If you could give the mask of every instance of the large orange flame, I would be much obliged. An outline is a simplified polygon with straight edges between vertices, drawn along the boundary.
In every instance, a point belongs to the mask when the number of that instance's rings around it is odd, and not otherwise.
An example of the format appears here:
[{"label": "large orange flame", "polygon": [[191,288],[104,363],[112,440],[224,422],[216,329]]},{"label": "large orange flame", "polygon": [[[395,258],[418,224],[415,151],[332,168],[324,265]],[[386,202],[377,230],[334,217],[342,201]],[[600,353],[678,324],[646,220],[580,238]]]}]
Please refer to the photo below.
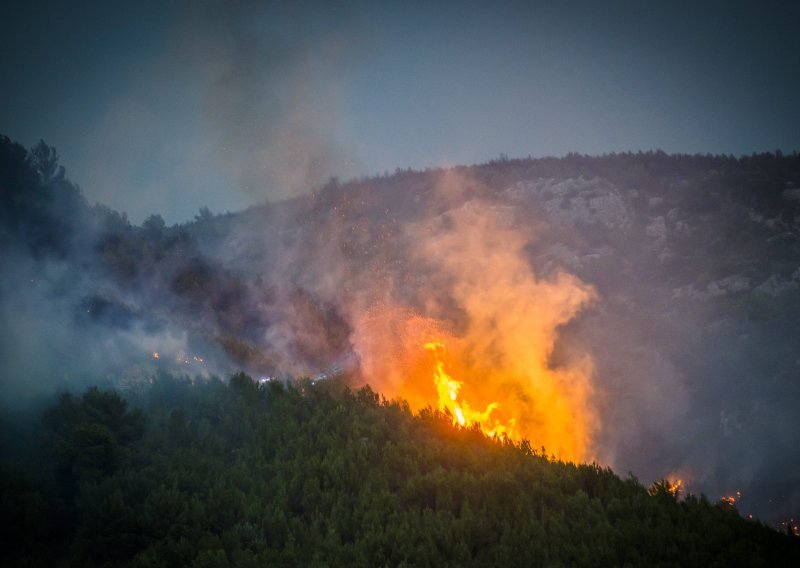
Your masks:
[{"label": "large orange flame", "polygon": [[527,438],[535,447],[542,446],[563,460],[585,460],[593,458],[590,441],[597,425],[591,386],[591,361],[562,349],[557,365],[552,360],[561,327],[574,318],[581,308],[594,298],[594,291],[575,277],[560,271],[543,280],[535,276],[524,252],[531,237],[514,228],[502,212],[474,202],[445,213],[411,229],[409,237],[415,244],[417,266],[408,267],[402,286],[404,291],[414,289],[416,309],[404,308],[395,301],[383,300],[357,315],[351,340],[361,360],[361,369],[367,382],[385,395],[405,398],[414,409],[431,406],[449,410],[457,423],[468,426],[477,421],[489,435],[504,435],[516,439]]}]

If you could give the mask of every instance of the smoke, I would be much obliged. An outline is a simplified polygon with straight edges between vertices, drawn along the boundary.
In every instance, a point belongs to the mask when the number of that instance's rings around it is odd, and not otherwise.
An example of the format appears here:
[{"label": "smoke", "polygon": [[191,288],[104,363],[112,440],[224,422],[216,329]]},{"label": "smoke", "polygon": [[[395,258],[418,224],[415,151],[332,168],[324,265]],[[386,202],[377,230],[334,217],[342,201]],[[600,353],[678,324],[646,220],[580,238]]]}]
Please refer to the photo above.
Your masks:
[{"label": "smoke", "polygon": [[[554,368],[551,359],[560,327],[572,319],[595,297],[590,287],[563,271],[546,280],[537,278],[523,252],[531,237],[525,230],[515,230],[508,211],[479,200],[469,200],[441,214],[407,227],[415,280],[403,284],[415,288],[416,306],[382,304],[357,316],[352,341],[363,366],[365,380],[384,394],[408,399],[414,408],[443,405],[454,410],[456,403],[468,422],[480,418],[485,430],[530,439],[563,458],[577,460],[592,457],[591,441],[598,419],[592,402],[591,363],[587,358],[575,357]],[[442,400],[437,394],[431,357],[424,347],[428,342],[440,342],[447,356],[446,365],[452,378],[462,383],[456,400]],[[446,175],[436,190],[440,196],[470,184],[460,176]]]},{"label": "smoke", "polygon": [[[689,164],[672,190],[657,183],[644,191],[599,177],[551,177],[501,164],[399,175],[346,184],[330,183],[314,193],[225,216],[206,215],[187,227],[167,227],[157,217],[136,228],[104,210],[60,206],[54,216],[74,233],[49,239],[56,253],[15,244],[4,250],[0,283],[0,366],[5,406],[17,405],[21,396],[110,379],[125,387],[150,380],[157,370],[225,375],[242,369],[254,376],[339,376],[354,386],[368,383],[385,396],[406,398],[413,408],[445,407],[457,421],[479,421],[485,431],[525,438],[565,459],[592,460],[650,481],[666,476],[682,479],[684,490],[707,493],[712,499],[740,491],[742,512],[768,516],[794,512],[799,499],[793,476],[798,462],[792,425],[797,415],[796,354],[786,337],[795,337],[798,313],[795,248],[766,252],[764,244],[787,238],[800,215],[764,218],[761,206],[717,198],[718,211],[697,200],[692,181],[707,175],[705,169]],[[31,229],[36,207],[30,217],[12,214],[5,223],[33,236],[54,224],[48,220]],[[627,176],[642,157],[599,158]],[[579,168],[570,159],[541,162],[552,163],[570,172]],[[737,242],[723,241],[718,235],[748,235]],[[665,168],[680,159],[663,156]],[[636,173],[639,184],[652,179]]]},{"label": "smoke", "polygon": [[[18,410],[37,399],[58,390],[79,390],[93,384],[107,384],[122,388],[131,382],[149,381],[158,369],[186,372],[175,360],[180,356],[184,358],[190,350],[187,332],[168,320],[157,321],[138,311],[135,298],[124,299],[122,290],[107,278],[105,282],[84,273],[71,261],[33,257],[23,250],[7,249],[2,268],[4,276],[0,281],[0,374],[2,380],[1,406]],[[153,360],[153,352],[160,352],[163,358],[157,365]],[[191,369],[196,374],[208,374],[207,369]]]},{"label": "smoke", "polygon": [[345,85],[373,40],[362,22],[363,13],[349,4],[312,1],[202,0],[179,2],[156,12],[159,20],[147,34],[157,34],[158,40],[149,38],[131,59],[110,60],[121,68],[106,70],[108,84],[94,94],[102,103],[82,102],[95,108],[91,113],[79,112],[82,131],[64,150],[90,198],[125,212],[138,224],[152,214],[161,214],[169,222],[187,222],[203,205],[215,212],[240,209],[269,200],[274,201],[306,193],[333,176],[352,177],[363,170],[348,140],[344,116]]},{"label": "smoke", "polygon": [[260,288],[269,292],[250,306],[249,311],[260,314],[265,325],[255,342],[275,366],[269,373],[290,372],[314,376],[328,367],[344,365],[353,385],[368,383],[385,396],[406,398],[414,409],[454,402],[439,400],[434,373],[436,366],[426,343],[443,343],[446,366],[454,379],[462,383],[457,402],[468,421],[480,420],[485,430],[533,440],[561,457],[575,460],[594,457],[593,438],[599,420],[593,402],[592,364],[584,351],[552,360],[561,329],[596,299],[593,289],[564,270],[539,278],[532,269],[526,248],[537,238],[530,225],[521,225],[512,208],[486,199],[492,190],[468,175],[445,171],[433,175],[434,182],[414,196],[395,194],[376,195],[374,188],[328,186],[320,193],[298,203],[294,215],[260,217],[263,222],[238,226],[214,253],[220,262],[260,280]]},{"label": "smoke", "polygon": [[177,60],[181,73],[187,75],[198,88],[201,113],[207,122],[219,156],[218,164],[232,175],[236,186],[259,200],[285,197],[304,193],[334,175],[352,176],[355,171],[354,158],[341,139],[342,83],[363,39],[354,12],[344,7],[323,2],[263,2],[242,0],[233,2],[189,2],[178,29],[179,44]]},{"label": "smoke", "polygon": [[[370,383],[384,395],[405,397],[414,408],[455,404],[491,431],[498,425],[563,457],[595,460],[648,481],[667,476],[683,479],[684,491],[705,492],[713,499],[741,491],[740,510],[762,516],[790,512],[798,500],[789,473],[795,469],[790,431],[767,416],[773,410],[783,421],[794,414],[789,380],[796,361],[785,341],[792,331],[792,304],[770,315],[758,308],[766,297],[746,295],[749,286],[726,276],[725,259],[738,258],[735,270],[762,258],[734,243],[727,243],[717,262],[696,251],[730,230],[752,230],[741,218],[758,218],[743,205],[728,205],[710,218],[705,208],[673,196],[685,209],[669,206],[658,224],[662,197],[649,198],[604,179],[541,180],[533,185],[499,187],[481,182],[478,170],[455,169],[392,178],[386,190],[382,181],[327,187],[275,228],[252,228],[256,245],[270,249],[259,257],[238,234],[235,246],[224,246],[225,254],[254,259],[278,292],[272,301],[282,309],[264,343],[280,336],[286,363],[312,374],[327,361],[348,361],[353,384]],[[461,383],[455,401],[441,400],[434,372],[439,361],[450,379]],[[710,295],[687,293],[681,281],[703,282]],[[761,281],[775,281],[767,266],[759,267]],[[289,301],[299,288],[305,292],[304,303]],[[424,346],[439,341],[445,348],[433,352]]]}]

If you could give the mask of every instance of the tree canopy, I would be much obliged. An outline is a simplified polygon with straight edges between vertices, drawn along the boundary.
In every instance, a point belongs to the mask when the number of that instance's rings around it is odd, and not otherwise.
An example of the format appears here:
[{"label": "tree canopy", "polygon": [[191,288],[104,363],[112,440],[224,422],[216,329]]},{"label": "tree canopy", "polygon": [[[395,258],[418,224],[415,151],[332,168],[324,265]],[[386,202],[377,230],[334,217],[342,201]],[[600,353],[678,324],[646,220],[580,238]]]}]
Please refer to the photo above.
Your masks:
[{"label": "tree canopy", "polygon": [[308,382],[285,385],[279,381],[258,384],[239,373],[226,384],[216,379],[196,382],[162,376],[131,404],[113,392],[89,389],[81,397],[65,394],[42,416],[41,451],[23,463],[3,467],[2,502],[6,527],[2,549],[3,565],[174,566],[346,565],[351,566],[667,566],[791,566],[800,562],[800,541],[742,517],[728,504],[690,495],[682,499],[663,482],[646,489],[633,477],[622,479],[599,465],[558,462],[528,443],[488,438],[477,428],[454,427],[450,416],[430,408],[414,416],[403,401],[385,401],[367,387],[356,392]]}]

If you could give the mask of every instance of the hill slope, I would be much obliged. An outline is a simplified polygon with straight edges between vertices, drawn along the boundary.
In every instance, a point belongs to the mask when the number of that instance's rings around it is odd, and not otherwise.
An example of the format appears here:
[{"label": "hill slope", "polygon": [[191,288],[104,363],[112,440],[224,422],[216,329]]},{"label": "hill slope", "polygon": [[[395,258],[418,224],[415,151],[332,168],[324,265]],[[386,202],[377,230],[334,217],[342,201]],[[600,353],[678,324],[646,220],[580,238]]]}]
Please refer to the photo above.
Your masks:
[{"label": "hill slope", "polygon": [[[90,206],[58,167],[56,151],[43,144],[30,151],[0,137],[0,368],[4,389],[1,405],[15,408],[33,394],[112,380],[122,389],[144,382],[156,371],[225,376],[242,369],[255,376],[345,375],[355,389],[367,382],[384,395],[402,394],[416,408],[435,402],[411,399],[434,390],[429,371],[405,391],[401,371],[413,366],[401,343],[410,314],[433,321],[453,337],[471,326],[469,309],[486,308],[480,331],[492,332],[494,322],[514,313],[536,293],[496,294],[486,303],[482,286],[523,272],[530,290],[558,292],[565,273],[594,291],[594,301],[570,317],[552,318],[548,348],[528,350],[547,374],[584,364],[586,388],[562,416],[584,418],[583,454],[621,471],[633,471],[646,480],[681,477],[691,489],[717,498],[741,492],[740,509],[777,525],[800,516],[800,492],[795,473],[800,464],[795,428],[800,407],[796,339],[800,331],[800,155],[688,156],[656,152],[497,161],[482,165],[388,175],[345,183],[334,181],[308,195],[220,216],[201,208],[195,221],[170,228],[155,214],[139,227],[102,205]],[[430,250],[430,244],[470,244],[468,228],[480,227],[478,255],[462,245],[463,275],[483,277],[468,307],[452,255]],[[501,381],[486,381],[490,368],[466,369],[456,377],[510,392]],[[514,270],[497,270],[486,258],[514,254]],[[544,424],[538,408],[523,414],[536,446],[535,425]],[[509,345],[508,334],[483,341],[489,351]],[[492,352],[478,361],[515,361],[509,354]]]},{"label": "hill slope", "polygon": [[251,566],[273,565],[392,566],[662,566],[796,566],[800,559],[800,541],[740,517],[733,507],[690,495],[679,500],[666,483],[646,489],[633,478],[622,480],[606,468],[553,461],[526,443],[516,444],[489,439],[477,429],[453,428],[451,417],[431,410],[414,417],[403,403],[383,401],[368,388],[355,393],[305,381],[286,388],[280,381],[259,386],[240,373],[226,385],[216,380],[194,384],[163,377],[138,400],[144,410],[131,410],[115,393],[90,389],[81,396],[65,395],[45,413],[42,450],[18,464],[17,474],[4,467],[2,490],[3,516],[7,521],[2,549],[4,565]]}]

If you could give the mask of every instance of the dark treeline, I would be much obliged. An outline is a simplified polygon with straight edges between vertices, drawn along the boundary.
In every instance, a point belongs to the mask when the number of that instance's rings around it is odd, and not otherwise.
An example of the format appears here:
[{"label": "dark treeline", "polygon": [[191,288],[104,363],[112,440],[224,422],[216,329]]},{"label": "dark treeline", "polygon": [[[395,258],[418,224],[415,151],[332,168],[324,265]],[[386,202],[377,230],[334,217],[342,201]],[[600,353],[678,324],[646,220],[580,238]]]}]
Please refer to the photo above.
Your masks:
[{"label": "dark treeline", "polygon": [[63,394],[42,416],[39,426],[28,432],[31,450],[23,457],[5,458],[0,486],[3,522],[1,564],[8,566],[254,566],[277,565],[386,566],[797,566],[800,561],[800,540],[741,517],[732,506],[692,495],[678,498],[664,481],[646,489],[634,478],[621,479],[607,468],[558,462],[528,444],[488,439],[476,428],[453,428],[449,415],[429,410],[414,416],[403,402],[385,402],[367,388],[354,392],[323,383],[302,382],[287,386],[278,381],[259,386],[242,373],[226,384],[216,379],[195,382],[160,376],[150,388],[126,401],[114,392],[92,388],[80,395]]}]

